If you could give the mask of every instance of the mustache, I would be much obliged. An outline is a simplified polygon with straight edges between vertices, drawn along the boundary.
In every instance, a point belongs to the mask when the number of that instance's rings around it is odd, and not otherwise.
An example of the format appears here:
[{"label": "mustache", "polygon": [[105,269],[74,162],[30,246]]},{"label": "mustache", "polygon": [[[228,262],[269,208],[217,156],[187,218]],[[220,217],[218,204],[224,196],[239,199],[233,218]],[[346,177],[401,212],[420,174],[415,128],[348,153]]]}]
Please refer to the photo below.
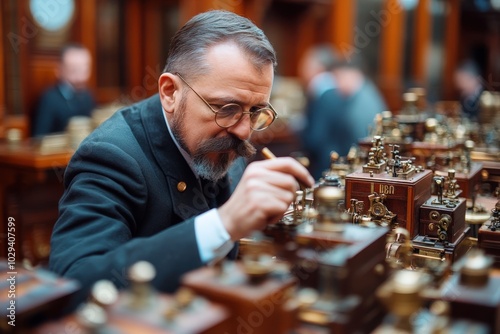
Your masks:
[{"label": "mustache", "polygon": [[196,153],[198,155],[202,155],[214,152],[227,151],[231,150],[236,152],[240,156],[247,158],[252,157],[256,152],[256,148],[247,140],[241,140],[233,136],[230,136],[225,138],[212,138],[205,141],[197,148]]}]

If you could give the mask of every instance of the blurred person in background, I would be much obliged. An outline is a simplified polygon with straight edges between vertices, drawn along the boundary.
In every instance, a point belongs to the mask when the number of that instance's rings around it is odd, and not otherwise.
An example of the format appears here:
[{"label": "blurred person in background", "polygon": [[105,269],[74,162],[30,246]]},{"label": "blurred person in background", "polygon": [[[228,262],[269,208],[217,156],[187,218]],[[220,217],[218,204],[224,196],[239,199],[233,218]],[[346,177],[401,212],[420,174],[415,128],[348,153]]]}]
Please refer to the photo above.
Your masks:
[{"label": "blurred person in background", "polygon": [[56,84],[46,90],[41,97],[34,115],[32,126],[32,136],[35,137],[65,131],[70,119],[75,116],[85,116],[90,117],[92,111],[96,105],[93,95],[86,85],[91,75],[92,62],[91,55],[88,49],[79,44],[67,44],[60,52],[59,63],[56,72],[58,80]]},{"label": "blurred person in background", "polygon": [[370,128],[374,125],[375,116],[383,111],[387,110],[387,106],[383,98],[375,84],[364,74],[362,60],[358,56],[354,56],[347,60],[342,60],[333,66],[333,72],[337,85],[337,91],[341,98],[341,102],[339,107],[336,111],[335,119],[331,121],[336,123],[337,135],[336,133],[337,141],[335,149],[340,156],[346,156],[352,146],[357,145],[359,140],[368,136]]},{"label": "blurred person in background", "polygon": [[335,87],[326,90],[315,100],[310,112],[309,121],[302,136],[305,148],[311,160],[310,172],[317,181],[330,166],[332,150],[337,152],[340,157],[346,157],[351,147],[357,145],[359,140],[368,136],[370,127],[374,125],[374,119],[377,113],[387,110],[386,103],[375,85],[363,72],[361,60],[357,55],[348,60],[337,57],[330,67],[330,74],[334,77]]},{"label": "blurred person in background", "polygon": [[319,44],[311,47],[305,52],[299,63],[298,71],[299,77],[303,85],[306,98],[306,107],[304,115],[303,127],[300,132],[303,153],[308,157],[310,162],[309,169],[311,173],[316,180],[320,178],[324,169],[329,167],[329,151],[332,145],[333,139],[329,138],[330,132],[325,121],[328,120],[335,111],[335,105],[339,100],[335,89],[336,83],[332,71],[334,65],[338,60],[338,53],[332,45],[328,44]]},{"label": "blurred person in background", "polygon": [[461,108],[461,116],[466,118],[474,122],[478,122],[481,109],[480,103],[480,99],[484,89],[479,68],[476,63],[468,59],[457,68],[454,74],[454,81],[460,95],[459,100]]}]

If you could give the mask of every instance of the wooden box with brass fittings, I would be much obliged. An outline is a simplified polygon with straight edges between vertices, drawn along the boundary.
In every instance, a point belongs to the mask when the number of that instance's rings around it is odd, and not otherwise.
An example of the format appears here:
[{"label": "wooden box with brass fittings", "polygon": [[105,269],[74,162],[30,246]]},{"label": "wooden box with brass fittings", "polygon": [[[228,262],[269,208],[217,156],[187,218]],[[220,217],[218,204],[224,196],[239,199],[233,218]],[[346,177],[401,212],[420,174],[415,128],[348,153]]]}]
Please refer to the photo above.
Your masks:
[{"label": "wooden box with brass fittings", "polygon": [[474,243],[471,239],[471,227],[466,227],[464,231],[460,235],[454,243],[447,242],[443,242],[436,238],[419,235],[415,236],[412,240],[412,244],[414,249],[414,253],[419,255],[444,261],[446,260],[453,263],[467,253],[474,245]]},{"label": "wooden box with brass fittings", "polygon": [[462,236],[466,226],[465,222],[466,206],[466,202],[465,198],[457,198],[453,200],[439,200],[437,196],[431,196],[428,200],[423,203],[420,208],[420,218],[418,234],[424,236],[432,237],[444,242],[454,243]]},{"label": "wooden box with brass fittings", "polygon": [[397,270],[376,292],[377,297],[381,299],[385,307],[388,309],[389,313],[380,326],[370,333],[376,334],[401,333],[465,333],[486,334],[491,332],[485,324],[460,318],[454,318],[449,315],[451,307],[448,302],[428,298],[429,282],[432,280],[425,271],[411,270]]},{"label": "wooden box with brass fittings", "polygon": [[500,268],[500,200],[495,204],[495,208],[492,209],[492,214],[490,219],[481,226],[478,232],[478,247],[484,250],[486,254],[487,254],[493,258],[493,266]]},{"label": "wooden box with brass fittings", "polygon": [[470,252],[455,265],[455,269],[456,273],[450,277],[448,281],[442,286],[440,299],[450,303],[451,318],[466,319],[485,324],[489,327],[489,333],[500,333],[500,295],[499,291],[500,283],[500,276],[491,270],[492,259],[479,249],[475,249]]},{"label": "wooden box with brass fittings", "polygon": [[0,323],[0,332],[5,333],[29,333],[30,331],[27,327],[35,324],[41,320],[45,320],[53,318],[60,315],[62,311],[70,301],[71,297],[80,290],[80,285],[77,281],[59,277],[54,273],[38,268],[33,270],[29,270],[6,261],[0,261],[0,306],[2,310],[3,319]]},{"label": "wooden box with brass fittings", "polygon": [[179,290],[176,295],[160,294],[155,295],[154,307],[147,310],[130,309],[124,306],[126,297],[123,293],[119,294],[115,305],[111,305],[106,308],[90,303],[84,304],[75,312],[57,321],[48,322],[36,328],[31,334],[63,334],[68,333],[68,329],[75,333],[142,333],[161,334],[188,333],[218,334],[228,332],[230,328],[228,322],[231,313],[225,306],[209,301],[186,290]]},{"label": "wooden box with brass fittings", "polygon": [[182,333],[193,333],[218,334],[230,330],[229,324],[230,312],[227,307],[210,301],[189,289],[181,287],[173,294],[160,293],[150,284],[156,275],[156,270],[149,262],[139,261],[130,267],[128,271],[129,285],[126,289],[119,291],[111,280],[99,280],[92,286],[87,301],[79,305],[74,312],[56,321],[46,323],[35,329],[32,334],[43,334],[47,333],[60,334],[67,333],[69,328],[76,333],[163,333],[167,334]]},{"label": "wooden box with brass fittings", "polygon": [[[470,170],[466,171],[458,171],[454,174],[457,181],[458,187],[462,192],[459,196],[466,198],[471,198],[473,194],[476,185],[480,185],[482,181],[482,174],[483,164],[478,162],[472,162],[471,165]],[[435,170],[434,174],[440,176],[448,176],[448,171]]]},{"label": "wooden box with brass fittings", "polygon": [[320,292],[319,300],[299,313],[299,319],[304,322],[325,326],[333,333],[369,332],[378,325],[380,319],[385,312],[378,301],[373,297],[373,291],[386,280],[388,270],[385,260],[385,250],[386,236],[389,229],[385,227],[363,227],[345,223],[342,230],[337,232],[317,231],[308,232],[299,230],[297,234],[297,242],[299,246],[297,253],[294,272],[304,286],[316,289]]},{"label": "wooden box with brass fittings", "polygon": [[346,175],[345,198],[347,204],[352,199],[362,200],[366,208],[370,207],[369,196],[375,193],[386,196],[384,202],[387,208],[397,215],[396,220],[398,226],[407,229],[412,237],[416,235],[418,231],[419,213],[419,208],[431,195],[432,173],[430,170],[424,170],[416,173],[408,179],[403,179],[395,177],[387,173],[375,174],[357,172]]},{"label": "wooden box with brass fittings", "polygon": [[319,257],[328,263],[333,255],[341,258],[343,269],[345,276],[337,283],[341,285],[342,293],[363,295],[372,292],[371,283],[377,284],[376,280],[373,282],[362,279],[367,275],[371,275],[382,268],[377,264],[385,264],[385,251],[386,235],[389,229],[381,226],[366,227],[353,224],[347,221],[348,215],[343,208],[344,190],[336,187],[323,187],[316,192],[315,200],[317,207],[315,217],[311,222],[306,222],[299,226],[296,231],[295,241],[297,248],[294,258],[289,260],[297,269],[307,273],[307,275],[297,275],[302,285],[316,288],[320,282],[317,272],[317,265],[321,263]]},{"label": "wooden box with brass fittings", "polygon": [[285,271],[280,273],[272,272],[279,266],[271,261],[266,269],[260,266],[254,267],[249,263],[244,264],[244,261],[230,261],[224,262],[221,268],[211,266],[198,269],[188,273],[182,278],[182,285],[190,289],[212,301],[223,304],[231,310],[230,328],[226,333],[269,333],[284,334],[288,333],[298,326],[296,314],[297,304],[293,298],[297,282],[294,277]]}]

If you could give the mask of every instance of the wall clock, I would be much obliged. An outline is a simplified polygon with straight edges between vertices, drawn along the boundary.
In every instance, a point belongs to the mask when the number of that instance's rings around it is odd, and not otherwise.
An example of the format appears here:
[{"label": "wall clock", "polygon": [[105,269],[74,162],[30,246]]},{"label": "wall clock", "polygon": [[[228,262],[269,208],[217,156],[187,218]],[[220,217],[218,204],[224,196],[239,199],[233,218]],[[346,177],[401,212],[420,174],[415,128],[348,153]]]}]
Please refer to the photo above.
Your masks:
[{"label": "wall clock", "polygon": [[68,27],[74,15],[75,9],[75,5],[74,0],[61,0],[57,1],[35,0],[30,0],[29,5],[31,14],[36,24],[43,29],[50,32],[58,32]]}]

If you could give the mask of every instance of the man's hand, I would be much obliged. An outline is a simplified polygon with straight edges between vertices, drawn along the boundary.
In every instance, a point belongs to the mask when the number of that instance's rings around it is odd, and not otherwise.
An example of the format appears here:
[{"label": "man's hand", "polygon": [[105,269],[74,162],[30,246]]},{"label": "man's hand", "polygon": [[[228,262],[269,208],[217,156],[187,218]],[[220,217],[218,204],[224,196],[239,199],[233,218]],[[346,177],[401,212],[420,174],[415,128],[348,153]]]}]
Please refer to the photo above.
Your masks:
[{"label": "man's hand", "polygon": [[239,183],[229,200],[222,206],[218,210],[221,219],[232,240],[235,241],[250,234],[253,230],[262,230],[268,224],[277,222],[282,216],[295,198],[296,191],[299,186],[298,181],[309,187],[313,186],[314,180],[305,167],[293,158],[284,157],[268,160],[253,162],[247,167]]}]

